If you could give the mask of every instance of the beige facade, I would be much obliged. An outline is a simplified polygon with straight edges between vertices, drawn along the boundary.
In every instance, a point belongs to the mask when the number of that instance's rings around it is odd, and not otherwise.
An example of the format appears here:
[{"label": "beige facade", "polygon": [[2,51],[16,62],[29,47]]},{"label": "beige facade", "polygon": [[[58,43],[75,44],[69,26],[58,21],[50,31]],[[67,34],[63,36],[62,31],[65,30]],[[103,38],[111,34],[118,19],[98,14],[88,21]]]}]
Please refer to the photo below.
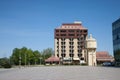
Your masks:
[{"label": "beige facade", "polygon": [[[76,39],[72,39],[74,40],[72,42],[75,44],[71,45],[73,44],[68,44],[71,42],[70,39],[66,39],[63,41],[60,39],[56,40],[58,39],[55,39],[55,54],[56,52],[55,57],[56,55],[56,58],[58,53],[60,56],[58,57],[61,57],[61,52],[62,53],[61,51],[64,50],[65,50],[66,57],[70,57],[69,54],[70,53],[72,53],[70,52],[74,53],[74,58],[80,58],[78,56],[78,52],[79,48],[76,46],[78,46],[78,42],[80,42]],[[84,53],[84,49],[83,51],[80,53]],[[72,51],[69,50],[73,50],[73,52]],[[84,55],[85,54],[81,55],[84,56]],[[63,43],[65,44],[60,44]],[[58,47],[58,45],[59,45],[59,46]],[[62,47],[62,48],[61,49],[61,47]],[[59,49],[59,50],[58,51],[58,49]],[[63,51],[63,52],[64,52],[65,51]]]}]

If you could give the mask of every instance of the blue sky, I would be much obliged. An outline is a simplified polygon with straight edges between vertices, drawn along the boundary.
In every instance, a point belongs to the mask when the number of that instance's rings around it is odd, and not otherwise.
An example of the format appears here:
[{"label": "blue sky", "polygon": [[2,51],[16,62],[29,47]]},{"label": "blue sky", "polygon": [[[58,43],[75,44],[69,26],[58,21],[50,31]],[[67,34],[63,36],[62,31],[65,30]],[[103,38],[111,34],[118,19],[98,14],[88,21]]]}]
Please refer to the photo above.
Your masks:
[{"label": "blue sky", "polygon": [[93,34],[93,37],[97,39],[98,45],[97,51],[107,51],[111,54],[113,54],[112,37],[112,24],[116,19],[120,18],[120,0],[0,0],[0,57],[7,57],[11,55],[14,48],[20,48],[24,46],[33,50],[37,50],[41,51],[49,47],[54,49],[54,29],[59,26],[63,23],[71,23],[77,20],[82,21],[83,26],[84,26],[88,29],[89,33]]}]

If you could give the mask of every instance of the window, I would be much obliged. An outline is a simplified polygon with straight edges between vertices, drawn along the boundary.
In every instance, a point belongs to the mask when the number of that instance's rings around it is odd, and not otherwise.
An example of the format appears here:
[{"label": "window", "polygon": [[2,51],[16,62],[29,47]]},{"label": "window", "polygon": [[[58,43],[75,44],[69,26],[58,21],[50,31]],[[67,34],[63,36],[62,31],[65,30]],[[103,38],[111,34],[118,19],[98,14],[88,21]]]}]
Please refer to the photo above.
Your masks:
[{"label": "window", "polygon": [[61,42],[61,45],[65,45],[65,42]]},{"label": "window", "polygon": [[75,34],[69,34],[69,36],[75,36]]},{"label": "window", "polygon": [[84,30],[84,33],[88,32],[86,31],[88,30]]},{"label": "window", "polygon": [[83,55],[80,53],[78,53],[78,57],[81,57]]},{"label": "window", "polygon": [[70,41],[73,41],[73,38],[69,38]]},{"label": "window", "polygon": [[64,57],[67,55],[64,53],[62,53],[61,56]]},{"label": "window", "polygon": [[65,41],[65,38],[60,39],[63,41]]},{"label": "window", "polygon": [[80,39],[81,38],[77,38],[78,42]]},{"label": "window", "polygon": [[56,30],[56,32],[59,32],[59,30]]},{"label": "window", "polygon": [[82,51],[81,47],[78,51],[79,52],[81,53]]},{"label": "window", "polygon": [[79,46],[80,44],[80,42],[76,42],[78,43]]},{"label": "window", "polygon": [[74,46],[69,46],[69,48],[74,48]]},{"label": "window", "polygon": [[61,36],[66,36],[66,34],[61,34]]},{"label": "window", "polygon": [[79,32],[79,30],[76,31]]},{"label": "window", "polygon": [[80,60],[84,60],[84,58],[82,56]]},{"label": "window", "polygon": [[80,30],[80,34],[81,33],[84,31]]},{"label": "window", "polygon": [[69,42],[70,45],[73,45],[75,43],[73,42]]},{"label": "window", "polygon": [[59,34],[56,34],[56,36],[59,36]]},{"label": "window", "polygon": [[76,32],[73,30],[69,30],[69,32]]},{"label": "window", "polygon": [[77,34],[77,36],[80,36],[80,34]]},{"label": "window", "polygon": [[59,57],[59,54],[57,54],[57,57]]},{"label": "window", "polygon": [[59,32],[66,32],[66,30],[62,30]]},{"label": "window", "polygon": [[69,54],[70,57],[74,57],[74,54],[72,53]]}]

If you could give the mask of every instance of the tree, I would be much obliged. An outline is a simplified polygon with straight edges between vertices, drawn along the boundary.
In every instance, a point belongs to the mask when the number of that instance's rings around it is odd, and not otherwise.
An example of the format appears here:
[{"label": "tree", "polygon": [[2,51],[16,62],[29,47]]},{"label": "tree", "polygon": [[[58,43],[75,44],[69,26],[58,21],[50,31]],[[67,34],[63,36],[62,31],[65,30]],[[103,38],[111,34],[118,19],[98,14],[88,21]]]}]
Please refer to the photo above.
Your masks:
[{"label": "tree", "polygon": [[39,51],[37,50],[33,51],[33,52],[35,63],[35,64],[39,64],[40,62],[41,55]]},{"label": "tree", "polygon": [[27,54],[27,60],[28,58],[27,62],[28,60],[28,65],[34,64],[34,58],[33,51],[30,49],[28,49]]},{"label": "tree", "polygon": [[13,52],[11,57],[13,62],[15,65],[19,65],[19,61],[20,53],[20,49],[16,48],[12,50],[14,51]]},{"label": "tree", "polygon": [[0,67],[7,68],[11,68],[10,60],[7,58],[1,58],[0,61]]},{"label": "tree", "polygon": [[20,65],[18,64],[23,65],[27,65],[40,64],[41,62],[44,63],[45,59],[49,58],[52,54],[53,55],[54,52],[53,52],[52,48],[48,48],[43,50],[41,53],[37,50],[33,51],[32,49],[28,49],[25,47],[21,47],[23,48],[17,48],[13,49],[13,52],[10,58],[13,64],[16,65]]},{"label": "tree", "polygon": [[14,49],[11,57],[13,62],[15,65],[19,65],[20,61],[21,63],[21,65],[29,65],[34,63],[34,55],[32,50],[30,49],[25,48],[27,47],[23,47],[20,49],[16,48]]},{"label": "tree", "polygon": [[44,49],[42,53],[43,61],[46,61],[44,60],[50,57],[54,54],[54,50],[53,52],[52,48],[46,48],[48,49]]},{"label": "tree", "polygon": [[22,65],[26,65],[27,61],[27,59],[26,61],[27,55],[26,57],[28,49],[25,47],[21,48],[20,51],[21,63]]}]

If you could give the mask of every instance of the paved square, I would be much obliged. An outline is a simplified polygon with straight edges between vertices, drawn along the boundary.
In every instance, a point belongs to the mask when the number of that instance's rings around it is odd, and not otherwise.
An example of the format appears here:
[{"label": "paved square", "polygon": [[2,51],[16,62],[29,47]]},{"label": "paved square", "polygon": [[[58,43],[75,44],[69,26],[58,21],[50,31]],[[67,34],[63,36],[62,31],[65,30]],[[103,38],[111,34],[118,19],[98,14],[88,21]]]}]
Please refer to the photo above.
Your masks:
[{"label": "paved square", "polygon": [[29,67],[18,69],[20,68],[4,69],[0,69],[0,80],[120,80],[120,68],[108,67],[97,67],[81,66],[43,66],[39,67]]}]

